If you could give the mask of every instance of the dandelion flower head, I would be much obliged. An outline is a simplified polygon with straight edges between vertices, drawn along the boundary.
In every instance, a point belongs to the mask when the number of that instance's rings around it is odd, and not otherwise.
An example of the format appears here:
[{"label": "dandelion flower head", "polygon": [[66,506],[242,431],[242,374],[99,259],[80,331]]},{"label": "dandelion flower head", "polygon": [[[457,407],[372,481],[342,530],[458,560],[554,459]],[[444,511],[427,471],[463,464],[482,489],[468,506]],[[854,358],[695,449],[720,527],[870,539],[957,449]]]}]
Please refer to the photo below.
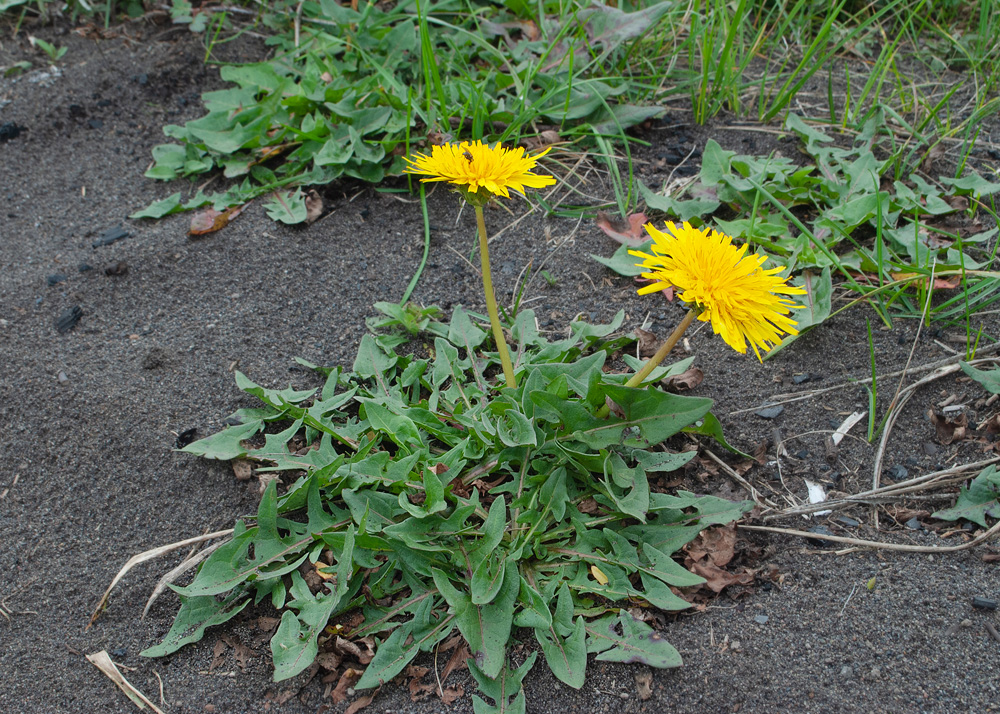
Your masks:
[{"label": "dandelion flower head", "polygon": [[747,245],[735,246],[729,236],[714,230],[695,228],[685,221],[682,225],[667,223],[665,233],[650,224],[644,226],[653,240],[651,255],[641,251],[628,251],[631,255],[641,258],[642,276],[654,282],[639,289],[638,294],[647,294],[673,287],[680,298],[700,310],[699,320],[711,322],[714,332],[736,351],[745,354],[748,341],[759,359],[761,349],[766,352],[781,340],[783,333],[795,335],[797,322],[790,318],[791,309],[804,307],[783,296],[807,294],[804,289],[788,285],[786,278],[780,276],[781,268],[763,269],[767,256],[747,253]]},{"label": "dandelion flower head", "polygon": [[483,197],[482,189],[494,196],[510,197],[509,190],[524,194],[524,188],[540,188],[555,184],[555,178],[548,175],[532,173],[538,159],[545,155],[549,149],[534,156],[527,156],[523,147],[505,148],[498,143],[492,147],[478,140],[476,141],[432,146],[430,156],[415,153],[414,158],[405,158],[409,165],[404,171],[411,174],[426,174],[425,182],[444,181],[456,185],[468,197]]}]

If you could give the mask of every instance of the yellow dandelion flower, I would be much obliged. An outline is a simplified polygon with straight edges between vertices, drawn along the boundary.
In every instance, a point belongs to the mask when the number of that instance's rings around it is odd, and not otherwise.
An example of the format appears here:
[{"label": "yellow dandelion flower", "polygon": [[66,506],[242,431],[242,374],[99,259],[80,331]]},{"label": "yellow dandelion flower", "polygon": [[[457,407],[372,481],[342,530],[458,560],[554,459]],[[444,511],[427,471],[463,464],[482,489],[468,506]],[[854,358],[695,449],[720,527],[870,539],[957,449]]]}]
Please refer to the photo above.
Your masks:
[{"label": "yellow dandelion flower", "polygon": [[681,225],[666,223],[666,234],[647,223],[646,228],[653,240],[652,255],[639,251],[628,251],[632,255],[643,259],[637,265],[647,270],[641,276],[655,282],[639,289],[639,294],[647,294],[673,287],[680,298],[700,310],[698,320],[711,322],[714,332],[736,351],[745,354],[748,341],[760,360],[759,348],[768,351],[781,340],[783,333],[795,335],[797,322],[790,318],[791,309],[804,307],[783,296],[807,294],[804,289],[788,285],[787,278],[780,277],[781,268],[763,269],[766,256],[747,253],[747,245],[736,247],[729,236],[714,230],[698,230],[686,222]]},{"label": "yellow dandelion flower", "polygon": [[410,165],[404,171],[411,174],[428,174],[429,178],[422,178],[424,182],[444,181],[457,185],[468,197],[478,194],[482,198],[481,189],[485,189],[489,194],[510,198],[509,189],[524,195],[524,188],[540,188],[555,184],[555,178],[548,175],[531,173],[539,159],[547,153],[549,148],[536,156],[526,156],[523,147],[505,148],[498,143],[493,147],[478,141],[432,146],[431,155],[416,154],[414,158],[406,158]]}]

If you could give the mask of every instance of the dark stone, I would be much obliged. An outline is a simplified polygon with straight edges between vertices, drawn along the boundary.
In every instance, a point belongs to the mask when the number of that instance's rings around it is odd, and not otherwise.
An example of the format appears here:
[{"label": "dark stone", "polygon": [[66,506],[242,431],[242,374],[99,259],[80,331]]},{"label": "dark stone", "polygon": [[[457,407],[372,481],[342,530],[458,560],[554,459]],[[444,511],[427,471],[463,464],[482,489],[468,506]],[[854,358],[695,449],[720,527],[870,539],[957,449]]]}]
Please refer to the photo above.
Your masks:
[{"label": "dark stone", "polygon": [[87,124],[90,129],[98,129],[103,128],[104,125],[102,120],[96,118],[88,120]]},{"label": "dark stone", "polygon": [[905,523],[906,527],[912,530],[922,530],[923,526],[917,518],[918,517],[913,517]]},{"label": "dark stone", "polygon": [[78,305],[66,309],[56,318],[55,323],[56,328],[59,333],[63,334],[73,329],[79,321],[83,314],[82,308]]},{"label": "dark stone", "polygon": [[130,233],[120,226],[116,226],[105,230],[91,246],[95,248],[112,244],[118,240],[128,237]]},{"label": "dark stone", "polygon": [[54,286],[65,281],[66,281],[67,277],[63,274],[59,273],[48,275],[46,279],[49,286]]},{"label": "dark stone", "polygon": [[24,127],[22,127],[13,122],[5,122],[0,125],[0,143],[4,143],[10,140],[17,138],[24,129]]},{"label": "dark stone", "polygon": [[811,380],[812,378],[810,374],[801,374],[797,375],[792,375],[792,382],[797,385]]},{"label": "dark stone", "polygon": [[123,261],[119,261],[106,266],[104,271],[107,276],[124,276],[128,271],[128,265]]},{"label": "dark stone", "polygon": [[81,119],[86,117],[87,113],[85,109],[81,105],[77,104],[70,104],[68,107],[68,114],[69,118],[74,119]]},{"label": "dark stone", "polygon": [[903,465],[897,464],[887,469],[885,473],[892,479],[898,481],[906,479],[908,476],[908,471]]},{"label": "dark stone", "polygon": [[860,523],[860,522],[852,518],[844,516],[839,516],[836,520],[842,524],[847,527],[857,527]]},{"label": "dark stone", "polygon": [[754,414],[766,419],[772,419],[778,416],[784,411],[784,405],[769,405],[755,411]]},{"label": "dark stone", "polygon": [[974,597],[972,603],[972,607],[979,609],[996,610],[998,606],[997,600],[978,597]]},{"label": "dark stone", "polygon": [[92,266],[85,262],[81,262],[78,267],[78,271],[82,273],[92,270]]},{"label": "dark stone", "polygon": [[196,440],[198,431],[196,427],[184,431],[179,434],[178,435],[175,442],[175,448],[182,449]]}]

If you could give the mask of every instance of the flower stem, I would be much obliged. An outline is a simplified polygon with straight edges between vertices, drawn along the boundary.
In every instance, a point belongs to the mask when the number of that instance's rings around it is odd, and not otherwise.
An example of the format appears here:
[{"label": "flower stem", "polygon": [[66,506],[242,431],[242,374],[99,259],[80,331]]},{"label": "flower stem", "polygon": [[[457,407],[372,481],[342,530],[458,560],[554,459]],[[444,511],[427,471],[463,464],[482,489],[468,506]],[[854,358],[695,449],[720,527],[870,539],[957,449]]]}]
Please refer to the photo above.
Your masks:
[{"label": "flower stem", "polygon": [[475,205],[479,237],[482,276],[487,309],[500,358],[507,386],[511,388],[515,387],[516,383],[512,365],[505,338],[500,324],[498,311],[492,281],[488,249],[488,242],[484,214],[482,206]]},{"label": "flower stem", "polygon": [[[634,375],[624,385],[631,388],[638,387],[649,375],[666,357],[674,347],[697,316],[698,310],[692,307],[657,351],[646,363],[641,370]],[[600,418],[606,418],[610,412],[610,407],[606,405],[595,414]]]},{"label": "flower stem", "polygon": [[663,360],[675,346],[697,315],[698,311],[692,307],[687,313],[682,321],[677,325],[672,333],[660,347],[651,359],[647,361],[643,368],[627,381],[625,387],[638,387],[643,381]]}]

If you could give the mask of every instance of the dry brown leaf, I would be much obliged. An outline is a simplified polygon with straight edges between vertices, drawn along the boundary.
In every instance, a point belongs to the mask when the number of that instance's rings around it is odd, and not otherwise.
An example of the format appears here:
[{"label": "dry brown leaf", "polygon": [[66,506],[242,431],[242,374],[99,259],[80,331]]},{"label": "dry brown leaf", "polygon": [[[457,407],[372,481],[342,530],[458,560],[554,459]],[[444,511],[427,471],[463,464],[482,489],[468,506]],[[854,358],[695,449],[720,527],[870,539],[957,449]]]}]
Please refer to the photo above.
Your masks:
[{"label": "dry brown leaf", "polygon": [[225,661],[225,655],[227,648],[227,644],[222,639],[218,639],[213,648],[213,659],[209,667],[209,672],[213,672],[217,668]]},{"label": "dry brown leaf", "polygon": [[242,212],[245,205],[231,207],[220,212],[211,207],[200,210],[192,216],[188,233],[189,236],[203,235],[218,231],[225,227]]},{"label": "dry brown leaf", "polygon": [[360,678],[364,674],[362,670],[347,668],[343,673],[338,681],[337,685],[330,695],[331,699],[335,704],[346,701],[348,697],[347,692]]},{"label": "dry brown leaf", "polygon": [[987,553],[982,556],[982,561],[987,563],[1000,562],[1000,553]]},{"label": "dry brown leaf", "polygon": [[229,635],[221,635],[220,639],[226,643],[229,647],[233,649],[233,654],[237,665],[242,671],[246,671],[246,667],[252,654],[251,650],[239,640]]},{"label": "dry brown leaf", "polygon": [[745,568],[743,572],[733,573],[728,572],[707,560],[686,564],[688,569],[706,579],[706,583],[702,585],[717,594],[727,587],[733,585],[747,585],[752,584],[754,577],[754,572]]},{"label": "dry brown leaf", "polygon": [[685,548],[689,559],[694,562],[704,560],[720,567],[727,565],[735,555],[735,545],[737,536],[735,526],[730,525],[710,528],[701,532],[694,541]]},{"label": "dry brown leaf", "polygon": [[378,691],[377,689],[376,692],[359,698],[355,701],[345,710],[344,714],[354,714],[370,705],[374,699]]},{"label": "dry brown leaf", "polygon": [[645,669],[635,674],[636,692],[641,701],[648,701],[652,696],[652,671]]},{"label": "dry brown leaf", "polygon": [[634,331],[637,338],[637,344],[639,356],[646,358],[653,356],[657,350],[660,344],[654,333],[637,327]]},{"label": "dry brown leaf", "polygon": [[[961,276],[956,275],[944,278],[940,277],[935,277],[934,282],[934,290],[954,290],[961,286]],[[904,273],[890,273],[895,280],[902,280],[918,278],[923,274],[913,273]],[[921,282],[924,290],[929,282],[929,276],[919,281],[915,280],[912,282]]]},{"label": "dry brown leaf", "polygon": [[607,235],[616,241],[623,244],[636,247],[648,240],[643,227],[647,220],[647,216],[642,212],[629,215],[626,221],[619,221],[603,211],[599,211],[595,223]]},{"label": "dry brown leaf", "polygon": [[449,660],[441,674],[441,683],[446,682],[450,674],[457,669],[459,670],[468,668],[467,662],[471,655],[467,644],[463,641],[462,645],[454,650]]},{"label": "dry brown leaf", "polygon": [[464,687],[461,683],[456,685],[447,687],[441,692],[441,700],[445,705],[449,705],[464,695]]},{"label": "dry brown leaf", "polygon": [[375,654],[375,650],[374,646],[375,642],[373,636],[369,636],[358,639],[356,642],[359,646],[360,653],[358,657],[359,664],[368,665],[372,660]]},{"label": "dry brown leaf", "polygon": [[935,410],[929,412],[930,421],[935,425],[936,433],[935,440],[944,445],[948,445],[954,442],[964,440],[967,434],[968,418],[965,412],[960,412],[954,416],[946,415]]},{"label": "dry brown leaf", "polygon": [[577,507],[581,513],[589,515],[594,515],[598,513],[599,507],[595,499],[593,498],[586,498]]},{"label": "dry brown leaf", "polygon": [[232,462],[232,466],[236,480],[239,481],[246,481],[252,478],[253,474],[253,466],[251,461],[243,459],[237,459]]},{"label": "dry brown leaf", "polygon": [[431,467],[431,471],[436,475],[441,475],[449,470],[447,465],[439,462],[435,464]]},{"label": "dry brown leaf", "polygon": [[325,651],[318,654],[315,661],[324,669],[330,672],[335,672],[339,667],[342,661],[342,657],[335,652]]},{"label": "dry brown leaf", "polygon": [[661,381],[661,383],[667,391],[674,392],[681,392],[688,391],[697,387],[704,381],[704,373],[699,367],[692,367],[678,375],[671,376]]},{"label": "dry brown leaf", "polygon": [[324,207],[323,199],[315,189],[310,189],[306,194],[305,198],[306,214],[306,223],[311,224],[321,217]]}]

